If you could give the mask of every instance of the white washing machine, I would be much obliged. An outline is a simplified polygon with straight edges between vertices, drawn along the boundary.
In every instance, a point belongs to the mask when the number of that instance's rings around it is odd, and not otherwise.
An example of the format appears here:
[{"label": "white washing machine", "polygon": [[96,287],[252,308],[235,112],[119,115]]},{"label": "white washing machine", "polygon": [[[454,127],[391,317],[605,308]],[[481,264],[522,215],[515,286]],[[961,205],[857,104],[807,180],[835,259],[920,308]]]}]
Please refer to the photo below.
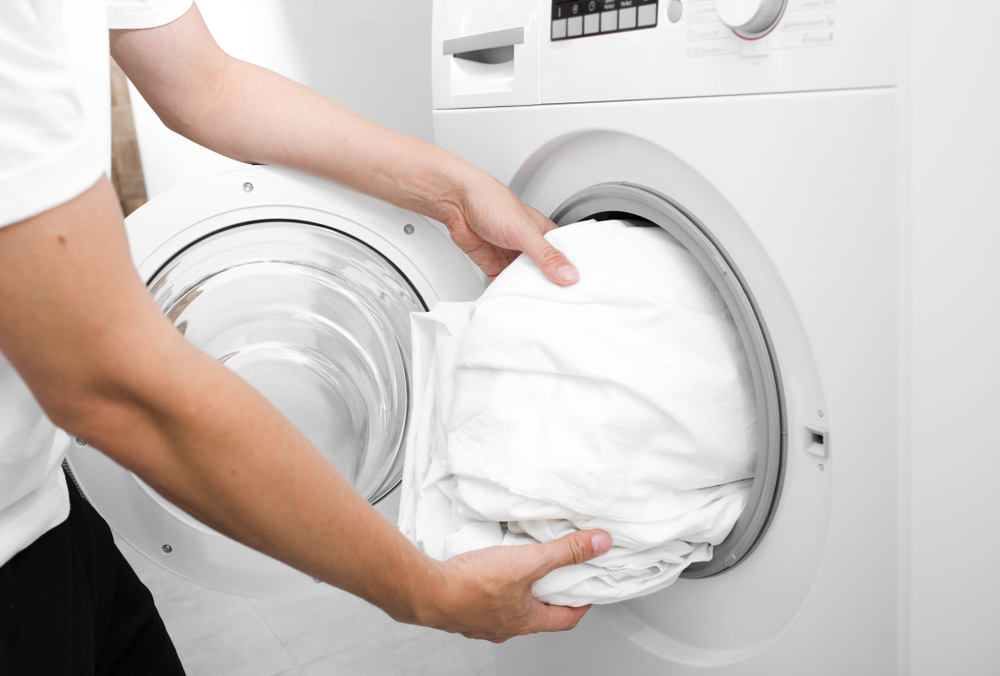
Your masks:
[{"label": "white washing machine", "polygon": [[[895,662],[896,590],[896,312],[895,96],[890,0],[858,7],[819,0],[730,4],[744,38],[721,23],[713,0],[582,2],[441,0],[434,5],[433,30],[435,128],[438,142],[490,172],[559,223],[625,214],[660,224],[688,246],[718,284],[736,320],[754,371],[763,439],[751,504],[711,562],[693,566],[678,584],[654,596],[593,611],[574,633],[514,640],[497,655],[503,673],[637,672],[734,670],[738,673],[841,670],[860,661],[869,673],[887,673]],[[448,300],[477,298],[486,282],[436,223],[328,183],[281,170],[260,167],[221,175],[165,193],[126,221],[134,262],[161,307],[190,341],[225,362],[269,397],[384,514],[395,517],[408,391],[408,313]],[[65,439],[73,472],[84,492],[124,539],[165,568],[209,587],[247,596],[302,597],[329,591],[308,577],[222,536],[172,506],[147,485],[80,440]],[[739,14],[741,4],[771,6],[770,24]]]},{"label": "white washing machine", "polygon": [[[938,323],[942,315],[961,328],[966,319],[939,306],[996,269],[983,249],[970,267],[961,237],[947,238],[948,266],[938,267],[938,221],[955,210],[941,186],[965,157],[932,144],[932,132],[956,119],[930,105],[951,77],[936,70],[941,53],[925,49],[914,86],[926,108],[911,121],[921,133],[914,185],[922,188],[913,203],[928,206],[911,243],[900,222],[911,194],[900,195],[900,136],[900,17],[908,16],[899,0],[492,0],[435,0],[433,23],[434,115],[437,141],[509,184],[526,201],[563,224],[589,217],[636,216],[668,229],[691,249],[724,293],[753,364],[763,438],[752,502],[712,561],[692,568],[675,586],[643,599],[594,609],[572,633],[521,638],[497,648],[500,674],[835,674],[944,673],[944,665],[996,663],[986,643],[994,633],[968,600],[972,594],[936,547],[943,523],[969,541],[996,510],[987,471],[969,479],[965,464],[941,466],[936,450],[959,428],[962,446],[986,453],[996,394],[942,406],[937,392],[956,385],[939,354],[951,345]],[[439,224],[322,181],[281,170],[259,167],[218,176],[162,195],[126,221],[134,261],[158,302],[188,338],[232,367],[269,397],[388,518],[395,518],[407,396],[409,311],[479,296],[486,280],[453,245]],[[247,596],[298,597],[326,593],[325,585],[223,537],[170,505],[145,484],[84,443],[66,437],[70,464],[85,493],[122,537],[162,566],[204,585]],[[962,562],[983,598],[996,599],[994,540],[974,564]],[[972,130],[953,128],[950,135],[996,141],[995,125],[985,112],[996,101],[981,95]],[[908,393],[906,325],[915,326],[913,375],[926,389]],[[992,212],[970,198],[960,203],[963,220],[987,225]],[[911,276],[932,300],[907,306],[898,287]],[[917,25],[929,36],[938,15],[926,1]],[[910,532],[921,536],[911,579],[908,558]],[[912,467],[898,439],[916,434]],[[976,177],[986,177],[994,156],[983,151]],[[963,646],[961,653],[933,645],[947,624],[947,646]],[[910,272],[904,255],[911,244],[919,256]],[[958,361],[968,370],[982,360],[963,354]],[[924,504],[918,515],[906,514],[910,500]],[[951,487],[941,490],[934,478],[943,471]],[[947,45],[962,47],[967,25]],[[946,598],[931,591],[943,580]]]},{"label": "white washing machine", "polygon": [[521,198],[562,225],[590,217],[636,216],[668,229],[696,254],[726,297],[754,369],[762,442],[751,503],[711,562],[690,568],[673,587],[640,599],[593,609],[573,632],[514,640],[497,649],[499,674],[887,674],[897,672],[900,519],[897,497],[899,260],[896,1],[821,0],[435,0],[433,24],[433,75],[436,141],[507,183]]}]

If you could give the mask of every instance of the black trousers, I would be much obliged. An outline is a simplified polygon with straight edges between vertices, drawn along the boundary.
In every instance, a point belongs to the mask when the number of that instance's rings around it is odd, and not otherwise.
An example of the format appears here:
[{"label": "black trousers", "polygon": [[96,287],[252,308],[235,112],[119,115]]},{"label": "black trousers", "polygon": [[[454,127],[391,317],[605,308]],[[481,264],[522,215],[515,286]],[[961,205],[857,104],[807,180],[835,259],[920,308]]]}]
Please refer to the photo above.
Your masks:
[{"label": "black trousers", "polygon": [[116,547],[108,525],[81,496],[70,479],[70,514],[67,520],[44,535],[0,568],[0,676],[67,676],[184,675],[184,671],[151,596]]}]

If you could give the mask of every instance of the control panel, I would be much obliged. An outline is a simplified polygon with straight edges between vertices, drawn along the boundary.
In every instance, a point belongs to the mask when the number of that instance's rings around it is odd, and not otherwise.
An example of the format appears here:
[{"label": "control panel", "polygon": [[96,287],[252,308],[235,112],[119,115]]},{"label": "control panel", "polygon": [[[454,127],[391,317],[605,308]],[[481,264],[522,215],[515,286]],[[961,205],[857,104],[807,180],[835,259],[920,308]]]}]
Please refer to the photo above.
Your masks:
[{"label": "control panel", "polygon": [[434,0],[434,107],[442,109],[645,100],[709,96],[825,91],[894,86],[896,82],[903,0],[608,0]]},{"label": "control panel", "polygon": [[[656,27],[658,18],[658,0],[553,0],[550,37],[553,41],[610,33]],[[664,0],[668,5],[671,0]]]}]

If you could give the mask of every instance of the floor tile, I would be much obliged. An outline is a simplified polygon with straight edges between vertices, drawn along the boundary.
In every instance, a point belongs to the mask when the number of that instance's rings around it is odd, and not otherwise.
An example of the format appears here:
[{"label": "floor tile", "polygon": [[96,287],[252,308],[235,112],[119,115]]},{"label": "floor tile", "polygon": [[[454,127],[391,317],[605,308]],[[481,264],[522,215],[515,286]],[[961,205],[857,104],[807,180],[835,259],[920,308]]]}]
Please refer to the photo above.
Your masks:
[{"label": "floor tile", "polygon": [[300,664],[308,664],[328,655],[351,647],[376,635],[390,633],[396,630],[397,624],[382,611],[360,599],[344,592],[338,591],[331,595],[317,598],[290,600],[249,600],[250,604],[257,612],[262,621]]},{"label": "floor tile", "polygon": [[260,621],[246,599],[207,589],[167,572],[141,555],[125,543],[119,541],[119,548],[151,592],[165,624],[189,676],[275,676],[298,666],[281,644]]},{"label": "floor tile", "polygon": [[411,665],[424,663],[428,657],[436,656],[436,674],[493,674],[493,645],[437,631],[396,623],[379,609],[358,598],[342,592],[330,596],[304,600],[250,600],[261,619],[296,660],[310,671],[327,669],[329,673],[377,673],[382,674],[413,673]]},{"label": "floor tile", "polygon": [[306,676],[367,676],[374,674],[385,676],[495,676],[494,646],[488,642],[472,640],[459,636],[417,626],[396,624],[388,631],[376,634],[361,642],[341,649],[305,666]]}]

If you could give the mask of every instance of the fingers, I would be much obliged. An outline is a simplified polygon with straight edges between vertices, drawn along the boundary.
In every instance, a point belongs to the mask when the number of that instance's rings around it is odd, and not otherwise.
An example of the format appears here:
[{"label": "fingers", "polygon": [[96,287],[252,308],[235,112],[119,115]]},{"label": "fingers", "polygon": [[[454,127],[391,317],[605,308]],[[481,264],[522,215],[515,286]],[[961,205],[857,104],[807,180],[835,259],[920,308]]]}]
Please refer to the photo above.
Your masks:
[{"label": "fingers", "polygon": [[533,230],[526,234],[526,240],[522,249],[550,281],[562,286],[572,285],[578,280],[579,274],[574,265],[557,249],[550,244],[540,232]]},{"label": "fingers", "polygon": [[[550,632],[565,631],[573,629],[592,606],[571,607],[551,605],[547,605],[536,600],[530,623],[514,635],[523,635],[544,632]],[[462,634],[468,638],[489,640],[494,643],[503,643],[512,636],[497,636],[476,632],[466,632]]]},{"label": "fingers", "polygon": [[564,566],[582,563],[608,551],[611,546],[611,538],[609,534],[600,530],[586,530],[572,533],[547,543],[533,546],[539,548],[542,552],[539,567],[536,572],[537,580],[555,569]]},{"label": "fingers", "polygon": [[563,631],[573,629],[591,607],[590,605],[579,607],[551,606],[538,602],[536,611],[533,615],[531,624],[528,629],[531,633]]}]

